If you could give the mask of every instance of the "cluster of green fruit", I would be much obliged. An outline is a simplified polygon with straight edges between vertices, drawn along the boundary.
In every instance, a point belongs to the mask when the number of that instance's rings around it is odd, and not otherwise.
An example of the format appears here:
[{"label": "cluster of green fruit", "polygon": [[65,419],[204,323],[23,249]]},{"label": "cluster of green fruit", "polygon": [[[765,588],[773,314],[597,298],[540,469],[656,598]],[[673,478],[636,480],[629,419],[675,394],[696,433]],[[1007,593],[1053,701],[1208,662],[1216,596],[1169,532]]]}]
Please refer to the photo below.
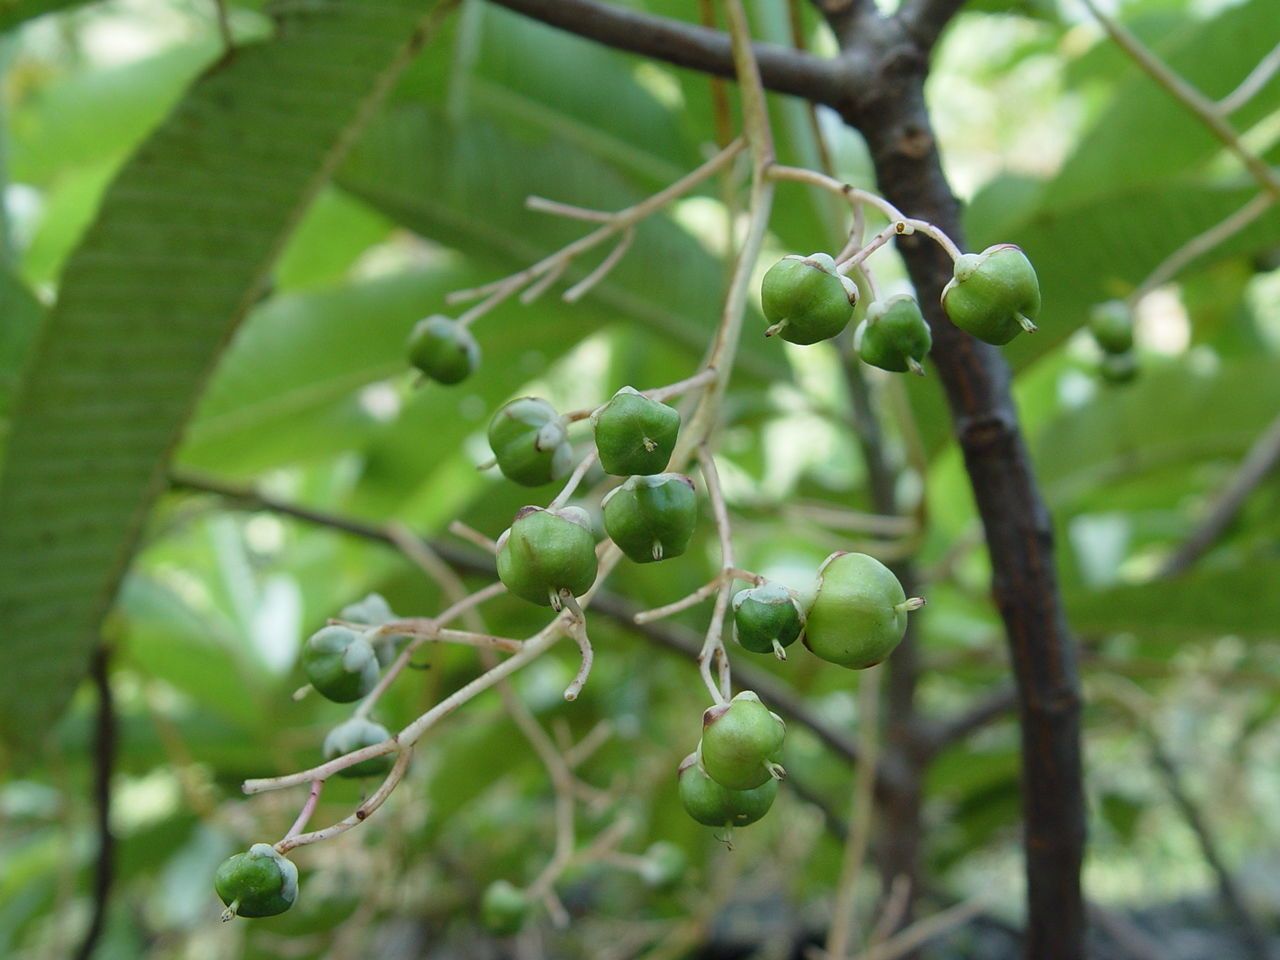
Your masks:
[{"label": "cluster of green fruit", "polygon": [[[373,690],[381,669],[394,657],[396,638],[383,635],[377,627],[396,618],[383,597],[373,593],[361,601],[343,608],[338,618],[370,627],[362,633],[342,625],[325,626],[305,641],[301,657],[304,671],[313,688],[331,701],[345,703],[360,699]],[[222,863],[215,874],[215,890],[227,908],[223,915],[224,921],[236,916],[251,918],[273,916],[290,909],[298,895],[298,872],[296,866],[267,843],[256,843],[246,852],[235,854]],[[326,761],[387,740],[392,736],[385,726],[357,714],[334,728],[324,738],[321,750]],[[395,759],[389,753],[341,768],[336,775],[347,778],[382,777],[390,771]]]},{"label": "cluster of green fruit", "polygon": [[[697,499],[692,479],[681,474],[666,472],[680,430],[680,414],[673,408],[625,386],[592,416],[595,444],[601,466],[607,473],[628,478],[605,497],[601,505],[605,532],[630,560],[641,563],[654,562],[683,555],[696,525]],[[583,595],[595,580],[598,564],[589,514],[578,506],[548,508],[526,506],[517,513],[510,528],[499,537],[497,561],[500,580],[518,597],[558,609],[565,598]],[[508,478],[527,486],[540,486],[567,473],[571,459],[566,420],[541,398],[523,397],[507,403],[492,417],[488,435],[499,469]]]},{"label": "cluster of green fruit", "polygon": [[[304,672],[313,689],[329,700],[340,703],[354,702],[368,695],[378,682],[381,670],[395,658],[397,638],[383,633],[380,627],[396,618],[381,595],[371,594],[363,600],[343,608],[338,616],[341,621],[366,625],[363,633],[343,624],[326,626],[310,636],[303,646],[301,661]],[[389,739],[391,734],[383,725],[357,715],[330,731],[323,743],[324,758],[328,760]],[[390,754],[366,760],[341,770],[337,775],[354,778],[381,776],[389,771],[394,761]]]},{"label": "cluster of green fruit", "polygon": [[742,691],[729,702],[710,707],[703,713],[703,733],[697,749],[683,760],[678,769],[678,790],[683,807],[694,820],[708,826],[728,828],[752,824],[762,818],[772,806],[777,793],[777,782],[786,775],[778,760],[785,733],[785,725],[781,718],[767,709],[753,691]]},{"label": "cluster of green fruit", "polygon": [[1101,377],[1109,382],[1118,384],[1130,382],[1137,376],[1138,364],[1134,349],[1134,322],[1132,313],[1125,301],[1113,300],[1096,305],[1090,313],[1089,328],[1103,355],[1098,370]]},{"label": "cluster of green fruit", "polygon": [[907,613],[924,605],[920,598],[907,598],[899,579],[881,562],[866,554],[839,552],[828,557],[819,568],[813,591],[808,597],[770,580],[738,592],[733,599],[734,637],[746,651],[772,654],[785,661],[785,649],[801,637],[806,647],[823,660],[853,669],[864,669],[883,661],[901,641],[907,625]]},{"label": "cluster of green fruit", "polygon": [[[1035,331],[1033,320],[1040,310],[1040,293],[1035,270],[1018,246],[1000,243],[977,254],[964,254],[955,261],[953,278],[942,291],[942,307],[956,326],[989,343],[1003,345],[1023,330]],[[777,335],[790,342],[805,345],[833,338],[842,332],[851,320],[858,302],[858,289],[827,254],[816,253],[807,257],[790,254],[771,267],[762,281],[761,306],[770,325],[765,335]],[[922,363],[932,346],[932,335],[915,298],[899,295],[872,302],[854,334],[855,349],[864,362],[890,371],[923,373]]]},{"label": "cluster of green fruit", "polygon": [[[879,561],[862,553],[836,553],[822,563],[812,597],[806,598],[771,580],[739,592],[733,599],[734,637],[745,650],[785,657],[785,648],[803,636],[805,645],[821,659],[853,669],[864,669],[883,661],[904,637],[908,613],[924,604],[919,598],[908,599],[897,577]],[[785,775],[778,761],[786,724],[764,706],[754,692],[744,690],[729,703],[713,706],[704,713],[702,738],[696,751],[683,759],[678,772],[680,797],[686,810],[698,823],[727,828],[752,824],[768,813],[776,795],[778,779]]]}]

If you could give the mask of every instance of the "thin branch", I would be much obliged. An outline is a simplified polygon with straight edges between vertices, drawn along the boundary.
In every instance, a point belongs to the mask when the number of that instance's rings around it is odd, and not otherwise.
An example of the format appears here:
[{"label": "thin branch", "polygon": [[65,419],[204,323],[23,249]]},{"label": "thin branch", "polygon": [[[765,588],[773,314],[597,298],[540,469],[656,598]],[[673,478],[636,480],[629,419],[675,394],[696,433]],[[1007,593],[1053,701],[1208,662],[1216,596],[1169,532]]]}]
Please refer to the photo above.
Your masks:
[{"label": "thin branch", "polygon": [[1228,116],[1243,105],[1261,90],[1269,80],[1280,68],[1280,44],[1277,44],[1269,53],[1258,62],[1248,76],[1231,92],[1216,103],[1217,110],[1224,116]]},{"label": "thin branch", "polygon": [[1176,276],[1185,266],[1246,228],[1266,212],[1275,203],[1275,198],[1264,192],[1255,196],[1243,206],[1218,223],[1188,240],[1157,265],[1146,278],[1126,299],[1134,304],[1152,290]]},{"label": "thin branch", "polygon": [[858,955],[857,960],[892,960],[907,954],[935,938],[964,925],[987,909],[985,896],[980,896],[961,903],[921,920],[875,947]]},{"label": "thin branch", "polygon": [[1280,416],[1277,416],[1256,440],[1222,491],[1215,499],[1203,521],[1162,567],[1159,578],[1175,576],[1186,571],[1212,546],[1235,517],[1253,491],[1280,463]]},{"label": "thin branch", "polygon": [[109,651],[100,645],[91,659],[90,674],[97,696],[98,704],[93,763],[94,773],[95,822],[99,845],[93,880],[93,909],[89,925],[74,956],[76,960],[88,960],[93,954],[103,931],[115,872],[115,838],[110,827],[111,805],[111,780],[114,772],[117,749],[117,722],[109,676]]},{"label": "thin branch", "polygon": [[[396,542],[383,528],[340,515],[303,507],[259,494],[250,487],[235,485],[213,478],[183,473],[172,480],[177,487],[215,494],[226,500],[229,506],[269,511],[396,548]],[[845,732],[825,722],[788,686],[764,670],[743,661],[735,668],[743,688],[755,690],[778,713],[788,720],[809,728],[834,753],[849,762],[856,763],[860,754],[857,745]],[[601,590],[594,597],[591,608],[654,644],[691,659],[697,658],[701,641],[688,629],[658,623],[635,624],[634,617],[642,611],[638,605],[620,596]],[[492,577],[495,571],[492,555],[465,549],[446,541],[434,541],[430,546],[454,568],[469,574]],[[893,800],[898,775],[882,762],[877,779],[877,796],[883,800]],[[374,750],[375,745],[358,752],[359,761],[382,755],[394,749]]]},{"label": "thin branch", "polygon": [[559,271],[575,258],[628,229],[673,201],[688,194],[700,184],[730,166],[745,146],[745,141],[736,140],[710,159],[660,191],[629,207],[618,211],[603,225],[529,266],[505,277],[473,288],[455,291],[446,296],[446,302],[451,304],[484,297],[481,303],[458,318],[458,323],[469,322],[550,271]]},{"label": "thin branch", "polygon": [[846,960],[854,930],[857,883],[868,846],[874,809],[873,796],[876,766],[878,759],[880,737],[879,726],[879,700],[880,668],[873,667],[862,673],[860,678],[858,720],[861,727],[860,748],[864,762],[857,767],[850,803],[848,832],[844,847],[841,873],[835,898],[833,918],[825,946],[827,960]]},{"label": "thin branch", "polygon": [[301,833],[308,823],[318,803],[324,781],[316,780],[311,783],[307,799],[294,822],[285,835],[284,840],[289,840]]},{"label": "thin branch", "polygon": [[911,0],[901,7],[897,15],[904,28],[916,41],[921,51],[926,54],[934,47],[942,32],[965,5],[966,0]]},{"label": "thin branch", "polygon": [[936,722],[922,734],[922,747],[930,756],[964,740],[975,731],[1005,716],[1017,705],[1017,689],[1010,685],[1001,687],[972,704],[956,715],[944,721]]},{"label": "thin branch", "polygon": [[1239,937],[1254,960],[1269,960],[1270,954],[1268,939],[1221,854],[1215,835],[1199,805],[1194,801],[1182,780],[1179,770],[1154,729],[1144,724],[1152,760],[1164,781],[1167,790],[1195,836],[1204,858],[1217,880],[1221,904],[1234,919]]},{"label": "thin branch", "polygon": [[[736,77],[730,38],[723,32],[686,22],[653,15],[596,0],[490,0],[497,5],[613,48],[643,55],[672,64],[728,78]],[[757,43],[753,46],[764,86],[773,91],[795,95],[821,103],[832,103],[844,94],[840,66],[835,62],[783,46]]]},{"label": "thin branch", "polygon": [[1166,64],[1123,25],[1100,10],[1094,0],[1083,0],[1085,5],[1115,43],[1150,77],[1188,110],[1232,153],[1242,162],[1250,174],[1273,200],[1280,201],[1280,176],[1261,158],[1244,146],[1238,133],[1226,119],[1221,108]]},{"label": "thin branch", "polygon": [[[999,351],[955,328],[940,307],[941,291],[954,275],[950,253],[919,237],[906,236],[896,242],[933,335],[932,359],[945,393],[984,532],[992,570],[992,595],[1002,620],[1019,693],[1024,841],[1027,884],[1027,954],[1041,960],[1077,960],[1084,952],[1085,919],[1080,880],[1085,834],[1085,823],[1080,724],[1081,702],[1075,639],[1068,630],[1055,568],[1052,523],[1035,477],[1010,390],[1011,374]],[[866,139],[880,189],[890,204],[934,225],[960,248],[964,246],[959,204],[946,181],[926,105],[924,87],[929,65],[922,59],[886,57],[856,103],[841,113]]]}]

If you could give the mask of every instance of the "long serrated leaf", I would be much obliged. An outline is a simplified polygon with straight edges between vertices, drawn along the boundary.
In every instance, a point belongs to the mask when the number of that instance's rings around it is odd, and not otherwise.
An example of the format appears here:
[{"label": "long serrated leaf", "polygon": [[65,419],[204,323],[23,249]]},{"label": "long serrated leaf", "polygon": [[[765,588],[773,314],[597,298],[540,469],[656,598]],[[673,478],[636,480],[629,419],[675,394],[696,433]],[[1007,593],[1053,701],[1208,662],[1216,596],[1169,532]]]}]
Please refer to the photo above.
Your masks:
[{"label": "long serrated leaf", "polygon": [[0,490],[0,617],[7,626],[1,648],[11,668],[0,674],[0,735],[17,744],[28,743],[60,713],[86,666],[98,623],[111,603],[180,432],[221,349],[260,292],[285,237],[434,26],[444,4],[408,0],[318,1],[291,7],[270,42],[239,49],[200,79],[167,121],[134,155],[105,196],[99,217],[64,270],[60,300],[43,327],[17,401]]}]

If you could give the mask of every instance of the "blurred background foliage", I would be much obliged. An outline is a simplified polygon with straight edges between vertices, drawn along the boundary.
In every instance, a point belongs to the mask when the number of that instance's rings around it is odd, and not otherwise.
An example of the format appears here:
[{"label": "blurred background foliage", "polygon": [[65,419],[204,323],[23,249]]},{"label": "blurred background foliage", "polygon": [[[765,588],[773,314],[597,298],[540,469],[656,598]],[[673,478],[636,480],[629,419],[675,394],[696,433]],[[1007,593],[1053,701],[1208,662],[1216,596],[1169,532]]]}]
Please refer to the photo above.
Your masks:
[{"label": "blurred background foliage", "polygon": [[[1108,43],[1075,3],[987,1],[959,16],[938,51],[929,94],[948,172],[968,207],[969,248],[1016,241],[1038,265],[1045,301],[1040,333],[1009,346],[1017,399],[1055,524],[1069,617],[1083,647],[1090,830],[1087,893],[1102,912],[1143,928],[1173,956],[1198,956],[1221,917],[1213,874],[1148,745],[1154,731],[1259,916],[1274,927],[1280,895],[1280,723],[1280,485],[1265,479],[1205,557],[1176,578],[1161,573],[1280,408],[1280,223],[1274,210],[1139,304],[1139,378],[1119,387],[1098,378],[1099,351],[1081,330],[1091,304],[1130,292],[1174,248],[1243,204],[1252,187],[1212,137]],[[529,193],[598,209],[620,209],[674,180],[714,149],[717,93],[708,78],[623,55],[468,0],[417,59],[289,238],[269,287],[219,361],[176,454],[176,468],[375,525],[394,521],[439,538],[454,517],[495,538],[530,494],[474,467],[488,456],[482,429],[495,406],[511,394],[540,393],[563,410],[595,406],[621,385],[659,386],[696,370],[723,293],[729,211],[715,186],[641,225],[627,259],[580,304],[510,302],[479,322],[483,370],[458,389],[415,383],[401,349],[413,320],[442,308],[445,293],[509,274],[581,234],[580,225],[524,208]],[[298,908],[276,920],[219,924],[209,876],[230,851],[284,833],[302,798],[293,791],[244,799],[239,781],[308,767],[345,708],[313,697],[294,702],[299,642],[342,606],[377,590],[404,616],[440,610],[436,587],[384,544],[185,490],[160,501],[106,628],[121,734],[113,813],[120,865],[99,957],[484,957],[501,950],[474,922],[479,893],[491,879],[531,880],[552,850],[552,796],[545,772],[491,692],[434,731],[393,800],[361,829],[297,852],[304,882]],[[570,739],[611,734],[579,770],[591,788],[579,826],[585,838],[625,815],[634,825],[623,848],[638,854],[657,838],[681,844],[692,867],[674,891],[652,891],[631,871],[597,864],[576,869],[560,886],[574,924],[558,931],[543,916],[526,935],[526,956],[686,956],[710,941],[744,956],[781,957],[827,924],[840,861],[851,769],[806,728],[792,723],[785,761],[794,778],[767,819],[736,837],[733,853],[679,810],[672,771],[696,742],[705,693],[691,662],[595,616],[596,670],[577,704],[559,699],[577,658],[567,644],[517,678],[516,688],[546,727]],[[887,540],[856,530],[870,499],[836,349],[762,342],[750,317],[719,453],[742,565],[800,584],[834,548],[916,557],[924,582],[922,709],[945,718],[1008,679],[972,497],[934,380],[868,375],[903,498],[927,505],[919,536]],[[0,7],[6,239],[0,281],[0,417],[4,419],[39,319],[58,296],[60,273],[125,161],[221,52],[214,4],[191,0],[62,1]],[[0,795],[0,955],[27,958],[69,956],[90,916],[95,837],[91,786],[95,697],[86,685],[61,721],[10,756]],[[1015,725],[1007,715],[941,755],[928,775],[927,899],[939,907],[987,892],[988,913],[933,946],[934,957],[1005,956],[1022,908]],[[1210,96],[1223,96],[1276,42],[1274,1],[1134,0],[1118,10],[1125,23]],[[644,607],[672,601],[715,573],[715,536],[708,518],[688,556],[655,567],[620,566],[609,586]],[[851,732],[859,721],[853,675],[801,656],[752,663],[794,689],[826,724]],[[479,669],[471,650],[433,648],[378,708],[383,723],[401,726]],[[770,254],[839,248],[839,214],[828,198],[784,185],[771,227]],[[1280,154],[1280,81],[1274,78],[1233,119],[1272,165]],[[783,161],[816,166],[820,159],[807,107],[779,97],[771,102]],[[841,177],[869,186],[863,143],[821,110],[818,123]],[[522,637],[542,624],[539,612],[506,597],[484,608],[492,631]],[[261,3],[232,3],[229,26],[240,43],[270,36]],[[756,36],[791,43],[784,4],[754,3]],[[345,817],[362,788],[330,783],[316,822]],[[882,285],[906,291],[904,273],[888,253],[876,256]],[[866,875],[859,916],[873,924],[878,885]],[[805,9],[806,41],[819,52],[832,44]],[[644,8],[686,18],[688,4],[650,0]],[[680,629],[701,630],[707,610],[680,616]]]}]

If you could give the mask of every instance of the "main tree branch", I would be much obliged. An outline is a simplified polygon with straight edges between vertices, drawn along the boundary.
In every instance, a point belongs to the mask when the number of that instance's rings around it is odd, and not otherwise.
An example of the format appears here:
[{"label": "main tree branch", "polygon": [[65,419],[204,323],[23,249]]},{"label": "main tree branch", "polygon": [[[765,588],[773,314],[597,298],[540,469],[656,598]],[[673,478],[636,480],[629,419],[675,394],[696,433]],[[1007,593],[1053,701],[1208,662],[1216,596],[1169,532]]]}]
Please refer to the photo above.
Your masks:
[{"label": "main tree branch", "polygon": [[[733,79],[735,70],[730,37],[724,32],[674,19],[652,15],[597,0],[491,0],[491,2],[542,22],[620,50],[637,53],[675,65]],[[841,88],[840,63],[790,48],[764,43],[752,45],[764,87],[821,103],[831,103]]]},{"label": "main tree branch", "polygon": [[[993,597],[1005,626],[1017,686],[1022,738],[1022,769],[1028,907],[1027,955],[1043,960],[1073,960],[1082,956],[1085,921],[1080,879],[1085,829],[1080,738],[1081,701],[1074,640],[1068,632],[1057,582],[1050,518],[1038,488],[1011,394],[1009,369],[996,348],[977,341],[954,326],[940,307],[941,290],[953,274],[949,256],[926,237],[901,237],[899,247],[934,337],[933,359],[943,385],[984,530],[993,571]],[[859,90],[841,115],[867,139],[881,192],[898,208],[931,222],[963,246],[960,210],[943,173],[924,98],[928,54],[901,25],[896,36],[886,20],[874,47],[861,52],[874,59],[871,83]]]}]

